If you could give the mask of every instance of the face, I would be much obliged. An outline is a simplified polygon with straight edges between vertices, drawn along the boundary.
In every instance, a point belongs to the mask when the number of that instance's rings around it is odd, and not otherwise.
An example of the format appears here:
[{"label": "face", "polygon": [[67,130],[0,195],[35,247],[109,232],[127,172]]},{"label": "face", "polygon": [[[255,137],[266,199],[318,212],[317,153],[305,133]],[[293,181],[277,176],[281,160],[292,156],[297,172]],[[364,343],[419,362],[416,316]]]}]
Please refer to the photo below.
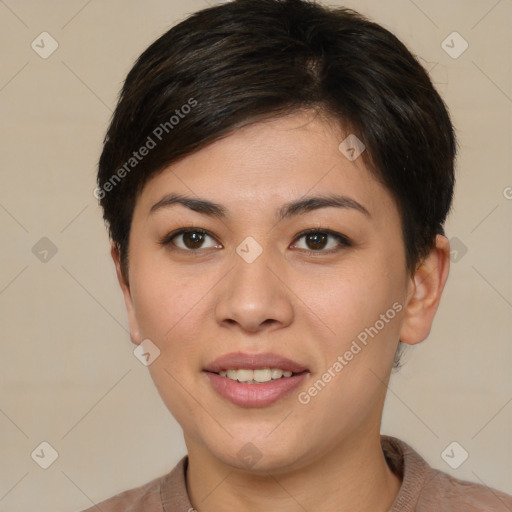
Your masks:
[{"label": "face", "polygon": [[[331,124],[307,112],[248,126],[178,162],[149,181],[136,202],[129,244],[129,286],[123,284],[133,342],[149,339],[161,352],[149,368],[161,397],[183,429],[189,450],[237,467],[247,467],[247,455],[259,458],[258,469],[275,471],[307,464],[354,440],[378,433],[385,390],[404,320],[404,312],[413,283],[407,274],[399,213],[389,192],[372,177],[359,158],[352,162],[337,148],[345,136]],[[176,202],[176,195],[196,202]]]}]

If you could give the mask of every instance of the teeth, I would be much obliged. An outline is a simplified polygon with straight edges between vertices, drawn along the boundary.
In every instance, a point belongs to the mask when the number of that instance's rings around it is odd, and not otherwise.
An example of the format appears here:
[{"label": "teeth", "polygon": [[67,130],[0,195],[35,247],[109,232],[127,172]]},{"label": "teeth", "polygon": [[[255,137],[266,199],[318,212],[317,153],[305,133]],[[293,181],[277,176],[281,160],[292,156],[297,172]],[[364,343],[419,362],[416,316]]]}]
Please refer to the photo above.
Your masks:
[{"label": "teeth", "polygon": [[271,372],[271,378],[274,379],[278,379],[282,377],[283,375],[283,371],[280,369],[272,369]]},{"label": "teeth", "polygon": [[248,369],[231,369],[220,371],[218,375],[246,383],[264,383],[279,379],[283,377],[292,377],[292,371],[287,371],[277,368],[263,368],[254,370]]},{"label": "teeth", "polygon": [[253,376],[254,374],[253,370],[247,369],[239,369],[237,373],[237,380],[240,382],[248,382],[252,380],[253,380]]},{"label": "teeth", "polygon": [[266,368],[265,369],[261,369],[253,370],[253,379],[257,382],[267,382],[271,380],[272,380],[271,373],[272,373],[270,369]]}]

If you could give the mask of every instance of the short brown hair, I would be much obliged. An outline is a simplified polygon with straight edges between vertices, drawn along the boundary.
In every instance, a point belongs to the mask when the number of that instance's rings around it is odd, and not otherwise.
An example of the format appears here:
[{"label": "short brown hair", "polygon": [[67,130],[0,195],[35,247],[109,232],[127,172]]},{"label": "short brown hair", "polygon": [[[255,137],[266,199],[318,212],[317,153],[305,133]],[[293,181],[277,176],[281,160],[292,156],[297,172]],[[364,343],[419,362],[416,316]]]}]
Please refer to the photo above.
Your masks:
[{"label": "short brown hair", "polygon": [[[99,163],[97,196],[100,200],[112,241],[118,246],[126,279],[128,247],[131,221],[137,196],[151,177],[171,164],[240,127],[266,117],[276,117],[302,109],[315,109],[337,120],[349,132],[355,133],[367,148],[362,157],[372,173],[390,191],[400,211],[408,272],[413,273],[419,261],[434,247],[436,234],[443,234],[443,224],[450,209],[454,185],[455,135],[446,107],[425,70],[405,46],[389,31],[352,10],[328,8],[307,0],[235,0],[228,3],[199,11],[167,31],[142,53],[127,76],[107,133]],[[144,156],[133,154],[145,146]]]}]

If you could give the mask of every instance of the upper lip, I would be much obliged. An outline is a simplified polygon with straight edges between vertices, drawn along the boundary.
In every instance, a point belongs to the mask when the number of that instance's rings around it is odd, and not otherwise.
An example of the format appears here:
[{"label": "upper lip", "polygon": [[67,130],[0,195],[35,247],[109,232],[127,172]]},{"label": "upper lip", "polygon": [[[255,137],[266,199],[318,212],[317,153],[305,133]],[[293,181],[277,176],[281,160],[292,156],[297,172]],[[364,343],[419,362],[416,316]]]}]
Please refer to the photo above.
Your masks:
[{"label": "upper lip", "polygon": [[217,373],[223,370],[234,369],[249,369],[276,368],[295,373],[299,373],[308,370],[305,366],[279,355],[271,353],[260,353],[254,354],[239,352],[222,355],[207,365],[203,370],[214,373]]}]

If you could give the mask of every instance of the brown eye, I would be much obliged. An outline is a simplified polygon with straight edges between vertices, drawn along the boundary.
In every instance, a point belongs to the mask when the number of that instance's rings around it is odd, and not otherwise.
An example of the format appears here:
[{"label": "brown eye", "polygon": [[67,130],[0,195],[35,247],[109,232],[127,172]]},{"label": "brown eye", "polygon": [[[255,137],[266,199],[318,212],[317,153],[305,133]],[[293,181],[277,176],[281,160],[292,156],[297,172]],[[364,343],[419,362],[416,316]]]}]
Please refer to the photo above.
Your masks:
[{"label": "brown eye", "polygon": [[323,249],[326,245],[329,235],[321,233],[312,233],[314,234],[309,234],[305,236],[306,244],[310,249],[315,250]]},{"label": "brown eye", "polygon": [[203,243],[205,238],[207,235],[201,233],[195,232],[186,232],[182,234],[182,239],[185,246],[190,249],[196,249],[200,248]]},{"label": "brown eye", "polygon": [[349,239],[343,235],[329,230],[311,230],[304,232],[298,236],[296,240],[305,239],[302,245],[296,242],[294,245],[295,248],[302,249],[311,252],[327,253],[334,252],[341,249],[344,246],[351,246],[351,243]]},{"label": "brown eye", "polygon": [[[172,244],[181,249],[191,251],[202,249],[215,247],[219,248],[221,247],[205,230],[194,228],[187,229],[183,229],[168,236],[161,242],[164,245]],[[209,238],[213,242],[206,246],[204,244]]]}]

